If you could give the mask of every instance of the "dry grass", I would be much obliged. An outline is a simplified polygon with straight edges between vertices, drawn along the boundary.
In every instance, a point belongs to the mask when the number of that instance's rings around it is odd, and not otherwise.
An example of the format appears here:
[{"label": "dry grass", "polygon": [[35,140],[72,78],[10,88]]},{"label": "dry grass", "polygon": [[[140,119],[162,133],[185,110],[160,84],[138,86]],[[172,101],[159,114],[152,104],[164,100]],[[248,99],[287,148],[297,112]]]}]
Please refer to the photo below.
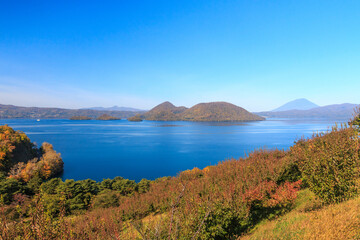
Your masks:
[{"label": "dry grass", "polygon": [[[127,240],[138,239],[143,239],[142,234],[145,234],[139,229],[148,229],[146,230],[152,229],[156,229],[156,226],[161,223],[162,219],[166,217],[168,213],[163,213],[161,214],[152,214],[136,222],[134,222],[128,221],[124,223],[124,226],[122,230],[119,235],[119,239]],[[141,226],[140,228],[137,226]]]},{"label": "dry grass", "polygon": [[319,202],[315,199],[310,191],[306,190],[301,192],[299,196],[297,207],[292,211],[287,214],[272,221],[265,221],[262,223],[248,235],[240,238],[238,240],[271,239],[323,239],[329,240],[334,239],[338,240],[343,239],[360,239],[360,197],[338,204],[331,205],[320,208]]}]

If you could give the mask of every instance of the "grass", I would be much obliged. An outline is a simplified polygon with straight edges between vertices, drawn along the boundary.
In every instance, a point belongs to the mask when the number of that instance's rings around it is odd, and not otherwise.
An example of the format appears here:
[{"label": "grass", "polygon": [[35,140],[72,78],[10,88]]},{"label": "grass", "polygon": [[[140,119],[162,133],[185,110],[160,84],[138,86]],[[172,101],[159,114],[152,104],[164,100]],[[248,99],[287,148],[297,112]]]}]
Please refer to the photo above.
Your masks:
[{"label": "grass", "polygon": [[162,218],[166,216],[166,213],[161,213],[163,214],[152,214],[142,219],[137,223],[133,223],[133,224],[129,221],[125,222],[125,226],[119,236],[120,239],[142,239],[142,237],[140,233],[136,230],[135,226],[139,224],[139,223],[144,226],[146,227],[144,228],[150,227],[150,229],[152,225],[162,220]]},{"label": "grass", "polygon": [[360,239],[360,197],[355,198],[339,204],[323,206],[310,191],[306,189],[300,192],[295,204],[295,208],[288,213],[274,220],[266,220],[260,223],[248,234],[239,238],[239,240],[257,240],[264,239],[268,240],[275,239],[324,239],[328,240],[351,239]]}]

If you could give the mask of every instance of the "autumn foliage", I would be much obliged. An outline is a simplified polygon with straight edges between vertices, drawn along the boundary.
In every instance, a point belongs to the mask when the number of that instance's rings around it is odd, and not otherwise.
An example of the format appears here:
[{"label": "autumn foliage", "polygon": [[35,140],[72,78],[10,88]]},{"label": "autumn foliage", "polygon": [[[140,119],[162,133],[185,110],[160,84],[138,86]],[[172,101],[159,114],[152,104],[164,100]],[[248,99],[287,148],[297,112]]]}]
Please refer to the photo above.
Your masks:
[{"label": "autumn foliage", "polygon": [[339,202],[348,199],[356,194],[358,190],[356,182],[359,177],[360,162],[359,157],[360,141],[358,132],[355,128],[345,125],[339,126],[334,126],[330,132],[326,133],[316,133],[311,139],[298,141],[296,145],[291,148],[291,152],[293,157],[297,163],[302,173],[303,178],[313,192],[327,203]]},{"label": "autumn foliage", "polygon": [[[359,136],[358,129],[352,126],[344,125],[340,127],[336,126],[326,133],[318,133],[309,139],[301,139],[288,151],[259,149],[242,158],[225,160],[214,166],[209,166],[203,169],[196,168],[179,173],[177,177],[164,177],[151,181],[144,179],[138,183],[118,177],[97,182],[88,179],[79,181],[51,178],[62,169],[62,162],[59,154],[55,152],[50,144],[43,144],[40,159],[19,164],[12,168],[12,178],[1,177],[0,191],[12,193],[3,197],[7,205],[1,206],[0,225],[4,239],[14,239],[24,233],[39,239],[57,238],[70,239],[235,239],[246,233],[264,219],[273,219],[292,209],[300,189],[305,187],[312,191],[323,203],[336,203],[357,195],[360,165],[359,154]],[[14,205],[13,209],[20,209],[21,214],[4,214]],[[35,196],[28,195],[26,188],[34,190]],[[39,183],[36,178],[48,181]]]},{"label": "autumn foliage", "polygon": [[[0,171],[7,171],[16,161],[20,161],[24,159],[27,160],[32,157],[34,153],[33,150],[33,145],[28,137],[24,133],[16,131],[6,125],[0,127]],[[17,148],[21,148],[21,151],[16,151]]]},{"label": "autumn foliage", "polygon": [[[215,166],[208,167],[202,170],[197,168],[182,172],[177,177],[163,178],[152,181],[147,192],[134,191],[131,195],[124,195],[119,198],[118,207],[99,210],[95,209],[82,216],[78,217],[73,229],[79,232],[86,232],[90,238],[96,238],[100,232],[107,232],[104,239],[111,239],[110,235],[119,236],[119,239],[133,239],[140,236],[147,239],[165,239],[169,238],[192,239],[195,235],[195,239],[230,239],[242,234],[262,219],[271,218],[290,209],[300,187],[301,181],[291,182],[285,181],[279,181],[282,177],[286,163],[287,153],[279,150],[270,151],[266,150],[260,150],[250,154],[247,158],[227,160]],[[92,225],[93,233],[88,231],[90,221]]]},{"label": "autumn foliage", "polygon": [[44,142],[41,147],[39,151],[40,157],[35,158],[27,162],[20,162],[12,167],[10,170],[10,177],[23,180],[25,182],[29,182],[34,176],[38,175],[45,180],[52,177],[59,175],[63,170],[63,162],[60,153],[58,153],[54,150],[52,145],[48,143]]}]

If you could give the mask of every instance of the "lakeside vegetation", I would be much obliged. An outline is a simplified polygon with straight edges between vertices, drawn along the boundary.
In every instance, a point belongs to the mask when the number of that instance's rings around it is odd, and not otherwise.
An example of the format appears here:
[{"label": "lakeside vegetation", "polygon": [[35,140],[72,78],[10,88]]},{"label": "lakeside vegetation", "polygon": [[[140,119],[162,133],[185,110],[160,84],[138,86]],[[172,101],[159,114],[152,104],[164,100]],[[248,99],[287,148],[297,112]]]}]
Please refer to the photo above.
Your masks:
[{"label": "lakeside vegetation", "polygon": [[[2,174],[0,180],[0,194],[2,201],[0,208],[0,234],[3,239],[14,239],[24,236],[30,239],[179,239],[290,239],[295,236],[304,239],[322,237],[304,220],[307,216],[315,226],[326,228],[321,221],[342,220],[333,214],[338,213],[347,222],[332,225],[330,239],[351,238],[359,237],[360,224],[353,212],[358,209],[359,189],[360,150],[359,129],[360,118],[358,114],[348,125],[335,126],[327,133],[318,133],[309,139],[300,139],[288,151],[276,150],[256,150],[244,158],[227,160],[201,170],[197,168],[182,172],[177,177],[165,177],[151,181],[144,179],[138,183],[119,177],[98,182],[89,179],[80,181],[68,180],[64,181],[45,171],[45,158],[59,159],[59,155],[52,150],[51,158],[45,156],[47,147],[40,151],[32,146],[27,136],[4,125],[1,137],[1,152]],[[17,147],[24,145],[28,152],[26,159],[31,159],[36,152],[42,152],[39,167],[22,168],[21,172],[25,169],[35,169],[32,174],[12,175],[12,170],[19,158],[16,157]],[[301,229],[308,228],[302,231],[295,231],[297,225]]]}]

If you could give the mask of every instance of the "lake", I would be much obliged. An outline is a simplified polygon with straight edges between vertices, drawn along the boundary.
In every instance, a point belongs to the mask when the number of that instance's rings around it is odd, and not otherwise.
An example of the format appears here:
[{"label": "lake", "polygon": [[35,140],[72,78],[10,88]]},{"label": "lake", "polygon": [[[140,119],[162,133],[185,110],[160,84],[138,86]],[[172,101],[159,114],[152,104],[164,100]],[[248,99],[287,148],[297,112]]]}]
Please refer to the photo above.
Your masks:
[{"label": "lake", "polygon": [[61,153],[64,163],[63,179],[72,179],[79,180],[88,178],[100,181],[104,178],[112,178],[119,176],[138,181],[143,178],[152,179],[165,176],[174,176],[181,171],[195,167],[202,168],[230,158],[239,158],[256,149],[263,147],[269,148],[288,149],[295,141],[303,136],[310,137],[315,131],[325,131],[336,122],[344,122],[344,120],[319,120],[269,119],[265,121],[233,123],[183,122],[158,122],[154,121],[130,122],[126,120],[108,121],[87,120],[82,121],[62,120],[45,120],[37,121],[33,119],[0,119],[0,125],[7,124],[15,129],[25,132],[31,140],[39,144],[45,141],[53,144],[55,150]]}]

